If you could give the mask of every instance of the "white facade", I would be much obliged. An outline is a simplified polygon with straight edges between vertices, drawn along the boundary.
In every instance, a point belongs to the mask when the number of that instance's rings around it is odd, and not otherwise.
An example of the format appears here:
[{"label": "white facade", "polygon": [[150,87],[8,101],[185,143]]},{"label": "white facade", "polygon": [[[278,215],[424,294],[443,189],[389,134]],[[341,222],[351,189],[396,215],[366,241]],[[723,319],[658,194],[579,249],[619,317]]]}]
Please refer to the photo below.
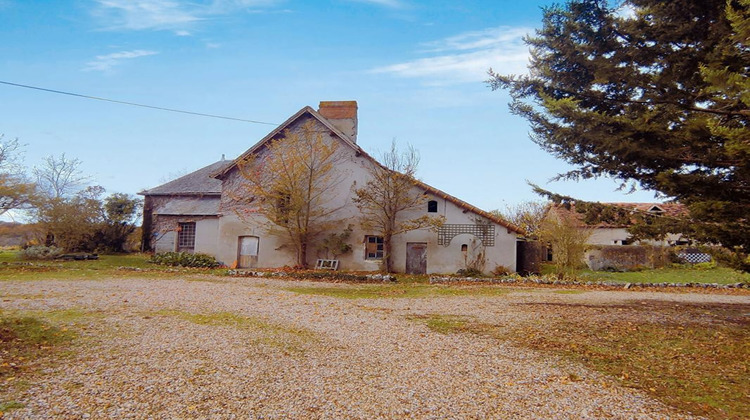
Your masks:
[{"label": "white facade", "polygon": [[591,229],[591,235],[586,242],[591,245],[623,245],[644,244],[656,246],[672,246],[682,241],[682,235],[678,234],[669,234],[662,240],[651,240],[649,239],[632,242],[630,233],[628,233],[626,228],[600,227]]},{"label": "white facade", "polygon": [[[504,221],[427,185],[417,182],[412,193],[426,196],[423,208],[404,212],[403,217],[410,219],[426,215],[444,218],[444,224],[453,226],[451,232],[458,234],[450,239],[447,230],[442,230],[443,244],[438,244],[439,232],[433,229],[418,229],[394,236],[392,242],[392,261],[395,272],[406,272],[408,249],[420,256],[425,253],[426,266],[422,267],[426,273],[453,273],[466,267],[468,261],[481,252],[486,260],[481,268],[486,274],[500,266],[516,271],[516,243],[518,229]],[[253,268],[276,268],[296,265],[296,251],[283,235],[269,233],[267,220],[261,215],[247,211],[247,205],[236,199],[247,195],[242,185],[247,182],[236,166],[231,165],[211,176],[221,181],[221,199],[216,218],[201,218],[196,220],[195,251],[212,255],[227,266]],[[337,128],[337,121],[350,130],[347,119],[329,121],[307,106],[237,159],[262,156],[264,143],[280,136],[281,129],[295,131],[304,124],[313,122],[316,131],[324,133],[324,140],[338,143],[339,158],[334,170],[340,180],[327,194],[326,206],[337,209],[330,217],[335,226],[330,233],[340,233],[350,226],[352,231],[348,241],[353,251],[337,257],[340,270],[359,271],[378,271],[382,269],[382,259],[369,258],[366,252],[368,237],[378,233],[363,229],[361,214],[352,199],[354,189],[364,187],[370,178],[370,169],[377,163],[356,145],[352,138]],[[178,249],[175,232],[162,236],[155,244],[155,251]],[[308,251],[307,266],[314,266],[317,259],[326,257],[314,245]],[[428,201],[436,202],[428,209]]]}]

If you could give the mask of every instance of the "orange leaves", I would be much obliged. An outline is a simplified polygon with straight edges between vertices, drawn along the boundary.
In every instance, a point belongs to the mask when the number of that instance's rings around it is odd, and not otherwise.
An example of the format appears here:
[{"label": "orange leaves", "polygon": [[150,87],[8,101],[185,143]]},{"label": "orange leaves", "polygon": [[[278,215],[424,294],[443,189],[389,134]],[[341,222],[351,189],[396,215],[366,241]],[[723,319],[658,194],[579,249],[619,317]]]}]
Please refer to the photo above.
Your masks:
[{"label": "orange leaves", "polygon": [[533,349],[559,355],[611,376],[626,385],[640,389],[672,406],[700,415],[718,418],[745,418],[750,416],[750,403],[743,395],[745,389],[750,389],[750,362],[746,356],[750,351],[750,333],[741,315],[750,311],[750,306],[743,304],[692,304],[651,301],[635,305],[534,305],[533,312],[539,315],[544,314],[544,322],[522,325],[509,332],[506,336],[516,343]]}]

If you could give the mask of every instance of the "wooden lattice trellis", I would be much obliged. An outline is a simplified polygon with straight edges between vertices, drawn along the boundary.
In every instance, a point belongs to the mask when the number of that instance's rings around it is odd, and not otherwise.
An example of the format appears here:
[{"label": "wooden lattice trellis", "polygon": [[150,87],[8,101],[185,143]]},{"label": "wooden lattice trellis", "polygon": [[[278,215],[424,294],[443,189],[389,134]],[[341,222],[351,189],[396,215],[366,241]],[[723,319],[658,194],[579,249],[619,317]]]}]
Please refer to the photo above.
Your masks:
[{"label": "wooden lattice trellis", "polygon": [[480,239],[485,247],[493,247],[495,244],[495,226],[491,224],[443,224],[438,230],[438,245],[448,246],[454,237],[461,234],[471,234]]},{"label": "wooden lattice trellis", "polygon": [[695,252],[687,252],[683,253],[678,253],[677,256],[684,261],[691,264],[704,263],[713,261],[711,255],[705,253]]}]

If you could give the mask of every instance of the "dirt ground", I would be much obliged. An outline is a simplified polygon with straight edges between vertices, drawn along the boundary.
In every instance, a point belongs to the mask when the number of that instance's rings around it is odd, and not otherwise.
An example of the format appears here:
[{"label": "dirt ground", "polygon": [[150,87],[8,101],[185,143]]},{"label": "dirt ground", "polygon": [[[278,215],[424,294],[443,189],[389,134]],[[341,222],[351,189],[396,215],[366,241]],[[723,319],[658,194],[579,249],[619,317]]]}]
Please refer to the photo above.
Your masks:
[{"label": "dirt ground", "polygon": [[603,323],[612,318],[656,322],[747,322],[750,315],[750,295],[509,288],[497,293],[476,292],[471,288],[456,296],[440,293],[445,286],[432,286],[424,296],[352,299],[299,292],[299,288],[353,288],[362,286],[336,285],[279,280],[206,276],[201,278],[9,281],[0,284],[2,314],[36,316],[75,334],[75,338],[61,350],[52,349],[10,380],[0,382],[0,402],[9,407],[4,418],[538,418],[687,418],[691,416],[575,362],[519,346],[495,334],[443,333],[420,320],[430,317],[459,317],[502,329],[543,323],[552,318],[600,317]]}]

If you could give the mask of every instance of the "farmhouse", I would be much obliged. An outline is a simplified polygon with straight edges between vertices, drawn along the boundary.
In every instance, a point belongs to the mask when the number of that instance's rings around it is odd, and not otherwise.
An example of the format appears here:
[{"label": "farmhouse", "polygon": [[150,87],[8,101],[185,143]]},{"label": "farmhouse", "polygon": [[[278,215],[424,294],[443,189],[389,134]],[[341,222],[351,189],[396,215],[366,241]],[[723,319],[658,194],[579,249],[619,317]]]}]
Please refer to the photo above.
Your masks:
[{"label": "farmhouse", "polygon": [[[634,241],[628,231],[633,222],[627,218],[620,218],[612,222],[600,222],[592,225],[586,223],[584,214],[577,212],[574,202],[568,207],[561,205],[551,205],[549,216],[573,219],[581,229],[590,229],[591,234],[587,242],[590,245],[629,245],[644,244],[658,246],[667,246],[686,245],[690,243],[679,234],[668,234],[661,240],[646,240]],[[678,217],[685,216],[687,212],[686,207],[679,203],[601,203],[623,210],[628,214],[637,214],[670,217]]]},{"label": "farmhouse", "polygon": [[[331,101],[320,103],[319,110],[305,106],[235,160],[221,160],[175,180],[140,193],[144,196],[144,247],[155,252],[175,251],[198,252],[212,255],[226,265],[241,268],[272,268],[295,265],[296,253],[285,237],[268,230],[268,219],[250,210],[246,176],[240,166],[249,159],[262,159],[270,142],[285,141],[285,134],[299,132],[304,127],[311,127],[327,141],[336,143],[340,157],[334,169],[343,181],[327,193],[327,204],[334,210],[329,217],[338,225],[336,234],[347,230],[351,251],[336,257],[341,270],[374,271],[381,269],[383,254],[383,238],[363,226],[363,215],[353,200],[355,188],[366,185],[371,178],[371,168],[379,163],[357,145],[358,126],[356,101]],[[482,210],[427,184],[416,181],[410,193],[424,195],[424,207],[405,212],[401,217],[438,216],[444,223],[438,228],[421,228],[394,236],[392,246],[393,265],[397,272],[422,273],[452,273],[471,265],[487,273],[500,266],[513,271],[516,267],[516,241],[522,231],[505,220]],[[326,258],[320,248],[308,253],[308,265],[313,266],[318,258]]]}]

